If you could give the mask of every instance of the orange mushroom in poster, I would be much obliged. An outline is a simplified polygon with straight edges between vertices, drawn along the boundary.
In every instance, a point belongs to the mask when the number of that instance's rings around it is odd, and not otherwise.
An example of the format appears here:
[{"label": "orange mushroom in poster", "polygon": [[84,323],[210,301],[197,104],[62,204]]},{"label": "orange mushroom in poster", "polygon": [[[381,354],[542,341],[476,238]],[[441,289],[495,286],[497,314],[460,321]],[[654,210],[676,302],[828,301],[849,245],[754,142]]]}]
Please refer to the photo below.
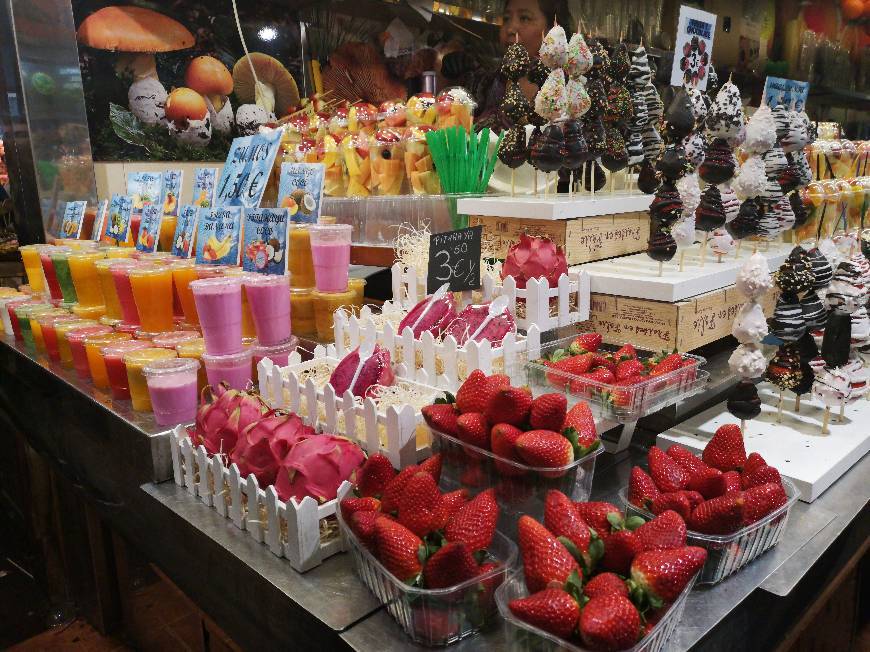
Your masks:
[{"label": "orange mushroom in poster", "polygon": [[173,89],[166,101],[165,111],[170,133],[175,136],[182,142],[193,145],[205,147],[211,139],[211,124],[205,99],[193,89],[181,87]]},{"label": "orange mushroom in poster", "polygon": [[221,132],[229,132],[233,122],[233,113],[227,96],[233,92],[234,80],[227,67],[219,60],[213,57],[205,55],[194,58],[189,64],[185,74],[185,85],[204,96],[214,128]]}]

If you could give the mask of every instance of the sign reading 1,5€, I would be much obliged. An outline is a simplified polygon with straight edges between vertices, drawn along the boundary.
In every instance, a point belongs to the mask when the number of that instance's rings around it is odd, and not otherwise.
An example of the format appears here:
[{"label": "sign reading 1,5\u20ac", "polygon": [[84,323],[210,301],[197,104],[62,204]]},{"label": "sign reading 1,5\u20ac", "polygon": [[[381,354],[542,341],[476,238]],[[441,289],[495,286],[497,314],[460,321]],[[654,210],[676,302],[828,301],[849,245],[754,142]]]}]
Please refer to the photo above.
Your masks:
[{"label": "sign reading 1,5\u20ac", "polygon": [[279,146],[283,130],[277,129],[271,132],[233,139],[217,188],[217,197],[215,203],[217,207],[235,206],[250,208],[259,207]]}]

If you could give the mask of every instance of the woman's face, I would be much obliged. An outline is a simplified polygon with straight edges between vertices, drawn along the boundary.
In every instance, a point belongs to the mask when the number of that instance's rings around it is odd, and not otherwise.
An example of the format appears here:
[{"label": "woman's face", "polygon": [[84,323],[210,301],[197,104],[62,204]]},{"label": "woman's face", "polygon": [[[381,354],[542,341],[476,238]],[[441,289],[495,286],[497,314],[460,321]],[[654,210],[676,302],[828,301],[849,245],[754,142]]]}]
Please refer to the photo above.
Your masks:
[{"label": "woman's face", "polygon": [[532,56],[536,56],[541,46],[542,38],[548,27],[548,19],[541,11],[537,0],[508,0],[505,7],[500,34],[501,46],[506,47],[518,40]]}]

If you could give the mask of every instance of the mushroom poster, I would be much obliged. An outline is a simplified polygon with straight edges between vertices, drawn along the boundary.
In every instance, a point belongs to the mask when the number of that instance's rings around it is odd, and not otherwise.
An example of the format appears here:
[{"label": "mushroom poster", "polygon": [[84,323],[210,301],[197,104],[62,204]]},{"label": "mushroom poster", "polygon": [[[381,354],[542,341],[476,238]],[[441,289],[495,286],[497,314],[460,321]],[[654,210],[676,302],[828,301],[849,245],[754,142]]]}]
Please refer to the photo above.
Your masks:
[{"label": "mushroom poster", "polygon": [[212,4],[187,0],[117,6],[101,0],[73,0],[73,6],[93,156],[95,160],[222,161],[234,137],[255,134],[261,125],[272,123],[300,104],[301,54],[299,24],[287,17],[285,8],[267,3],[240,3],[241,28],[250,54],[246,55],[231,12],[216,12]]},{"label": "mushroom poster", "polygon": [[683,5],[680,9],[677,31],[676,44],[672,66],[671,85],[693,87],[701,91],[706,91],[708,77],[707,73],[711,61],[717,16],[711,13]]}]

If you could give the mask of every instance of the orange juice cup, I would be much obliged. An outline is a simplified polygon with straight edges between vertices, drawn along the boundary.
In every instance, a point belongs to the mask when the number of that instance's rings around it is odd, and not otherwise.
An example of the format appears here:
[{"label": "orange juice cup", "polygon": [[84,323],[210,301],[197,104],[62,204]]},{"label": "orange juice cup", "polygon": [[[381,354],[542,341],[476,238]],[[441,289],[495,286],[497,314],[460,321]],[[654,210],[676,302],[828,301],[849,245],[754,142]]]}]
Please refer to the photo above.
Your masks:
[{"label": "orange juice cup", "polygon": [[199,326],[199,319],[193,294],[190,288],[190,283],[195,280],[223,275],[226,271],[220,266],[213,266],[195,265],[194,260],[180,260],[173,264],[172,269],[174,288],[179,300],[186,324],[193,326]]},{"label": "orange juice cup", "polygon": [[79,305],[86,307],[104,306],[105,302],[95,263],[104,257],[103,253],[98,251],[89,251],[70,254],[68,262]]},{"label": "orange juice cup", "polygon": [[33,318],[45,313],[53,311],[53,306],[49,303],[25,303],[27,302],[16,305],[14,312],[19,324],[19,331],[26,346],[34,350],[35,345],[31,327],[31,323]]},{"label": "orange juice cup", "polygon": [[327,342],[334,342],[333,319],[335,310],[340,307],[353,305],[357,294],[352,290],[347,290],[343,292],[321,292],[313,289],[311,292],[317,336],[319,340]]},{"label": "orange juice cup", "polygon": [[308,289],[292,289],[290,292],[291,310],[292,319],[291,324],[291,332],[295,335],[301,337],[311,337],[317,335],[314,312],[312,291]]},{"label": "orange juice cup", "polygon": [[128,340],[111,343],[102,348],[101,352],[106,370],[110,388],[113,399],[124,400],[130,400],[129,383],[124,358],[127,353],[151,347],[149,343],[137,340]]},{"label": "orange juice cup", "polygon": [[20,246],[19,249],[29,284],[33,293],[40,294],[47,290],[43,269],[39,254],[40,248],[47,246],[37,244]]},{"label": "orange juice cup", "polygon": [[98,321],[102,319],[105,315],[105,306],[101,305],[88,307],[77,304],[71,307],[72,314],[86,319],[90,319]]},{"label": "orange juice cup", "polygon": [[72,356],[74,368],[79,378],[83,380],[87,380],[91,379],[90,367],[85,346],[86,340],[90,337],[109,334],[113,332],[111,327],[100,324],[89,326],[83,326],[79,328],[73,328],[67,334],[67,338]]},{"label": "orange juice cup", "polygon": [[[201,361],[202,356],[205,351],[205,345],[203,337],[198,338],[179,343],[175,348],[179,358],[189,358]],[[208,385],[208,381],[204,365],[200,364],[197,373],[197,380],[198,392],[201,392],[204,387]]]},{"label": "orange juice cup", "polygon": [[110,265],[110,273],[114,281],[117,295],[121,309],[122,317],[122,323],[126,325],[139,327],[140,323],[138,311],[132,289],[129,272],[140,265],[140,262],[130,259],[121,259],[113,261]]},{"label": "orange juice cup", "polygon": [[291,288],[309,288],[314,287],[315,281],[313,261],[311,251],[310,233],[307,225],[291,223],[288,241],[288,268],[291,278]]},{"label": "orange juice cup", "polygon": [[96,324],[96,322],[79,318],[77,322],[66,322],[59,324],[55,323],[55,333],[60,361],[63,366],[69,368],[73,368],[73,362],[71,348],[67,336],[70,331],[77,328]]},{"label": "orange juice cup", "polygon": [[149,333],[159,333],[174,329],[172,281],[172,269],[167,266],[158,266],[146,265],[130,269],[128,273],[142,329]]},{"label": "orange juice cup", "polygon": [[84,345],[90,376],[95,387],[102,389],[109,389],[110,386],[106,368],[105,362],[101,353],[101,349],[119,342],[132,340],[130,334],[117,332],[108,332],[108,333],[96,335],[91,335],[84,340]]},{"label": "orange juice cup", "polygon": [[172,246],[172,241],[177,223],[177,216],[173,215],[164,215],[161,221],[159,237],[159,246],[161,251],[166,252],[171,252]]},{"label": "orange juice cup", "polygon": [[117,247],[109,247],[105,249],[107,259],[120,259],[131,258],[137,251],[136,249]]},{"label": "orange juice cup", "polygon": [[95,267],[100,288],[102,292],[105,308],[105,314],[102,321],[110,326],[122,322],[123,316],[114,280],[111,273],[110,267],[113,261],[107,258],[95,261]]},{"label": "orange juice cup", "polygon": [[152,347],[148,347],[124,353],[123,359],[126,370],[131,401],[134,410],[144,412],[152,412],[152,407],[146,379],[142,372],[143,368],[154,362],[177,357],[177,353],[173,350]]},{"label": "orange juice cup", "polygon": [[242,339],[255,339],[257,335],[255,325],[250,308],[244,283],[245,280],[254,277],[256,275],[235,267],[229,267],[224,271],[227,276],[241,277],[243,281],[241,292],[242,318]]},{"label": "orange juice cup", "polygon": [[153,346],[159,348],[168,348],[174,350],[181,343],[200,338],[200,334],[196,331],[190,330],[181,330],[179,331],[171,331],[155,335],[152,339]]}]

